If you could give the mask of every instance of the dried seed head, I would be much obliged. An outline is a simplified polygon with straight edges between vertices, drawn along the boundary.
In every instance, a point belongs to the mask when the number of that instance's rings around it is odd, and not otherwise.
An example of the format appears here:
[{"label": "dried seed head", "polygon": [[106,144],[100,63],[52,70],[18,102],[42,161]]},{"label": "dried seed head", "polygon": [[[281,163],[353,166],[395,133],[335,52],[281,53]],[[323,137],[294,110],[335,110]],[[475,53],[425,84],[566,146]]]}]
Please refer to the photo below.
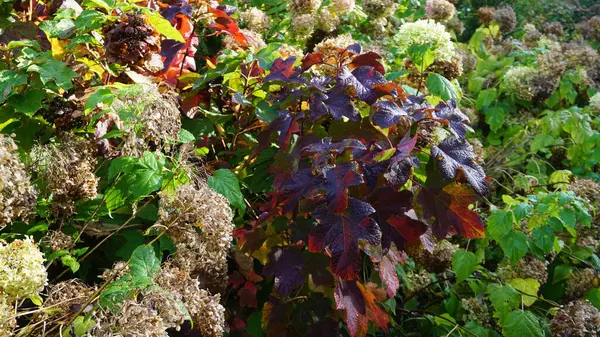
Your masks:
[{"label": "dried seed head", "polygon": [[427,0],[426,5],[426,9],[427,17],[436,21],[440,22],[444,22],[449,20],[453,18],[456,13],[456,9],[454,5],[450,2],[446,0]]},{"label": "dried seed head", "polygon": [[50,285],[48,293],[43,305],[43,308],[49,308],[35,315],[33,321],[40,322],[46,320],[52,317],[62,317],[69,314],[72,314],[74,308],[77,309],[86,303],[90,300],[96,289],[86,285],[77,279],[71,279],[71,280],[60,282],[54,285]]},{"label": "dried seed head", "polygon": [[241,18],[244,23],[249,30],[260,33],[263,33],[269,29],[270,25],[270,20],[268,16],[261,10],[253,7],[246,11],[241,13]]},{"label": "dried seed head", "polygon": [[506,7],[499,8],[495,10],[493,16],[493,20],[499,25],[501,33],[506,34],[512,32],[516,26],[516,15],[513,9],[509,6],[504,6]]},{"label": "dried seed head", "polygon": [[566,291],[567,295],[572,298],[579,298],[585,294],[588,290],[595,286],[593,285],[599,276],[593,268],[584,268],[586,269],[579,270],[570,275],[568,279],[567,278]]},{"label": "dried seed head", "polygon": [[43,239],[41,241],[41,245],[50,249],[55,252],[61,250],[69,250],[73,249],[74,245],[74,241],[72,237],[66,234],[61,231],[56,231],[52,230],[47,232]]},{"label": "dried seed head", "polygon": [[295,15],[310,14],[314,14],[321,5],[322,1],[320,0],[289,0],[288,3],[289,10]]},{"label": "dried seed head", "polygon": [[36,189],[31,185],[29,176],[25,170],[25,166],[20,160],[16,145],[10,137],[0,134],[0,230],[14,221],[20,219],[27,222],[31,216],[36,205],[37,195]]},{"label": "dried seed head", "polygon": [[463,321],[468,322],[472,321],[482,326],[488,326],[491,318],[488,307],[484,301],[474,297],[469,298],[465,298],[461,299],[462,306],[466,310],[466,314],[463,317]]},{"label": "dried seed head", "polygon": [[126,14],[113,24],[106,27],[105,32],[105,52],[109,62],[115,62],[120,64],[143,65],[145,61],[151,60],[152,55],[160,53],[160,39],[159,34],[143,15],[135,14]]},{"label": "dried seed head", "polygon": [[600,331],[600,312],[586,300],[577,300],[567,304],[565,307],[558,311],[552,320],[550,325],[550,329],[553,336],[586,337],[595,337]]}]

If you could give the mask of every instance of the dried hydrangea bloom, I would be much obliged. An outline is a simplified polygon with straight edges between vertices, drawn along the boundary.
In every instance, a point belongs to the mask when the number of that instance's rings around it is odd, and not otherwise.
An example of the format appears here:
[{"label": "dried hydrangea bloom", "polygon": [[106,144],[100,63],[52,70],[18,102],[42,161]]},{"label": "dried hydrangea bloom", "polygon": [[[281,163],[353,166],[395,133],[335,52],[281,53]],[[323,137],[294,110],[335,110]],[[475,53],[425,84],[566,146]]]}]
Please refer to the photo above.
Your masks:
[{"label": "dried hydrangea bloom", "polygon": [[427,0],[425,10],[426,8],[427,17],[436,21],[444,22],[449,20],[453,18],[456,13],[456,9],[454,5],[450,2],[446,0]]},{"label": "dried hydrangea bloom", "polygon": [[477,62],[477,58],[470,50],[466,45],[462,44],[458,44],[456,50],[457,55],[460,59],[462,64],[463,70],[464,73],[468,73],[476,69]]},{"label": "dried hydrangea bloom", "polygon": [[260,33],[263,33],[269,29],[270,25],[270,20],[266,13],[261,10],[257,8],[253,7],[248,10],[241,13],[241,17],[242,21],[246,26],[249,30]]},{"label": "dried hydrangea bloom", "polygon": [[548,261],[540,260],[530,256],[526,256],[517,262],[514,266],[507,262],[499,266],[497,270],[497,274],[503,281],[507,281],[511,279],[518,278],[526,279],[531,278],[537,280],[542,285],[547,282],[547,269]]},{"label": "dried hydrangea bloom", "polygon": [[[349,46],[357,43],[348,32],[334,37],[327,38],[319,43],[314,48],[314,53],[323,53],[324,64],[313,67],[312,70],[320,74],[326,74],[331,76],[335,76],[337,67],[340,63],[340,61],[338,49],[343,49]],[[345,60],[345,63],[341,64],[342,65],[348,64],[350,60]]]},{"label": "dried hydrangea bloom", "polygon": [[477,10],[477,14],[479,18],[479,22],[484,25],[487,25],[493,20],[494,16],[495,9],[491,7],[481,7]]},{"label": "dried hydrangea bloom", "polygon": [[98,337],[132,336],[157,337],[168,337],[167,328],[164,323],[163,318],[159,315],[158,311],[142,303],[132,300],[126,301],[118,314],[108,312],[98,315],[97,323],[93,332],[93,336]]},{"label": "dried hydrangea bloom", "polygon": [[382,39],[388,36],[389,34],[387,27],[388,21],[386,17],[378,17],[369,21],[368,26],[368,33],[371,37],[373,39]]},{"label": "dried hydrangea bloom", "polygon": [[27,221],[32,214],[36,205],[37,195],[36,189],[31,185],[29,176],[25,170],[25,166],[20,160],[16,145],[10,137],[0,134],[0,230],[14,221],[20,219]]},{"label": "dried hydrangea bloom", "polygon": [[52,317],[62,317],[73,313],[73,308],[78,308],[86,303],[90,300],[96,289],[86,285],[77,279],[71,279],[50,286],[42,307],[50,309],[36,313],[33,319],[36,322],[40,322],[48,319]]},{"label": "dried hydrangea bloom", "polygon": [[408,51],[411,46],[422,44],[426,44],[430,45],[436,60],[441,61],[451,62],[454,52],[454,46],[451,40],[450,34],[446,32],[445,27],[441,24],[431,20],[417,20],[419,21],[403,24],[400,28],[397,34],[397,43],[398,53],[402,55],[407,55]]},{"label": "dried hydrangea bloom", "polygon": [[364,12],[372,19],[379,17],[388,17],[394,14],[397,8],[398,4],[393,0],[363,0],[362,5]]},{"label": "dried hydrangea bloom", "polygon": [[125,14],[117,21],[110,25],[106,26],[104,33],[105,39],[104,48],[106,56],[110,62],[115,62],[121,64],[143,65],[144,61],[150,60],[152,55],[160,53],[161,48],[160,39],[160,35],[142,14]]},{"label": "dried hydrangea bloom", "polygon": [[[134,111],[135,115],[130,119],[121,121],[124,130],[129,132],[121,146],[121,155],[141,157],[144,151],[149,151],[162,150],[166,152],[170,150],[171,143],[177,142],[181,128],[180,110],[175,97],[169,93],[165,94],[161,94],[156,86],[150,85],[135,85],[130,88],[130,92],[114,102],[113,101],[112,108],[118,111]],[[96,137],[101,138],[101,134]]]},{"label": "dried hydrangea bloom", "polygon": [[489,326],[489,322],[491,318],[488,307],[484,301],[474,297],[469,298],[462,298],[461,303],[466,312],[463,316],[463,320],[466,322],[472,321],[482,326]]},{"label": "dried hydrangea bloom", "polygon": [[49,230],[41,241],[41,245],[50,249],[55,252],[61,250],[71,250],[74,246],[74,239],[70,236],[58,230]]},{"label": "dried hydrangea bloom", "polygon": [[597,279],[598,275],[593,268],[584,268],[586,269],[579,270],[570,275],[568,279],[567,278],[566,291],[567,295],[572,298],[578,298],[584,295],[587,291],[593,287],[594,283]]},{"label": "dried hydrangea bloom", "polygon": [[405,296],[410,296],[411,294],[419,292],[427,287],[431,284],[433,275],[424,269],[417,271],[410,271],[406,274],[410,283],[409,285],[405,286],[404,291]]},{"label": "dried hydrangea bloom", "polygon": [[534,25],[530,24],[525,24],[524,28],[525,32],[523,39],[524,43],[529,47],[535,47],[542,36],[542,33],[538,31],[536,27]]},{"label": "dried hydrangea bloom", "polygon": [[13,336],[13,330],[17,325],[15,314],[14,306],[7,297],[0,294],[0,336]]},{"label": "dried hydrangea bloom", "polygon": [[532,88],[532,81],[537,73],[536,69],[523,66],[517,66],[511,68],[506,72],[502,81],[502,90],[507,94],[513,95],[520,99],[528,101],[532,100],[534,96]]},{"label": "dried hydrangea bloom", "polygon": [[183,302],[192,318],[195,327],[202,332],[203,336],[221,336],[224,331],[224,326],[225,322],[224,315],[225,310],[223,306],[219,304],[220,298],[220,294],[212,295],[200,287],[200,282],[196,279],[190,277],[189,273],[172,265],[166,264],[163,267],[156,280],[156,282],[159,286],[172,294],[174,298]]},{"label": "dried hydrangea bloom", "polygon": [[0,293],[7,295],[11,298],[18,299],[33,297],[37,297],[44,288],[47,283],[47,273],[44,264],[44,256],[34,241],[30,237],[23,240],[16,240],[8,244],[4,242],[0,241]]},{"label": "dried hydrangea bloom", "polygon": [[241,49],[245,49],[249,47],[256,49],[254,50],[259,50],[267,46],[263,39],[261,34],[252,30],[244,29],[239,30],[247,37],[248,44],[247,46],[243,46],[234,38],[230,34],[225,34],[223,38],[223,48],[236,50]]},{"label": "dried hydrangea bloom", "polygon": [[333,7],[336,12],[340,14],[344,14],[353,10],[355,6],[355,0],[334,0],[330,1],[330,3]]},{"label": "dried hydrangea bloom", "polygon": [[278,51],[281,56],[285,59],[289,58],[287,57],[295,56],[297,60],[301,60],[304,56],[304,52],[299,48],[295,46],[284,43],[279,47]]},{"label": "dried hydrangea bloom", "polygon": [[161,193],[161,199],[159,205],[159,223],[167,227],[169,235],[176,245],[175,262],[189,270],[199,274],[203,280],[210,285],[224,286],[227,278],[227,270],[226,259],[232,237],[234,226],[232,222],[233,214],[227,199],[204,184],[186,184],[178,187],[173,194]]},{"label": "dried hydrangea bloom", "polygon": [[315,24],[315,28],[323,31],[327,33],[333,32],[339,24],[339,17],[334,13],[327,8],[322,8],[317,14],[315,18],[316,23]]},{"label": "dried hydrangea bloom", "polygon": [[516,15],[513,9],[509,5],[504,7],[495,9],[493,19],[499,26],[500,30],[503,34],[507,34],[513,31],[516,27]]},{"label": "dried hydrangea bloom", "polygon": [[465,27],[462,21],[455,15],[450,20],[443,22],[446,27],[448,31],[453,32],[458,36],[460,36],[465,31]]},{"label": "dried hydrangea bloom", "polygon": [[460,247],[446,240],[440,240],[434,247],[433,251],[430,252],[420,247],[411,252],[411,256],[415,261],[418,264],[425,267],[430,271],[437,272],[442,272],[451,265],[453,253]]},{"label": "dried hydrangea bloom", "polygon": [[95,157],[96,149],[94,143],[74,135],[66,135],[62,140],[60,145],[50,144],[35,147],[31,153],[32,158],[40,175],[47,181],[49,189],[52,193],[52,198],[55,214],[72,214],[74,210],[74,203],[79,200],[85,200],[94,199],[97,194],[98,179],[94,173],[97,161]]},{"label": "dried hydrangea bloom", "polygon": [[600,16],[594,16],[586,20],[581,22],[576,25],[576,29],[582,36],[584,38],[588,40],[600,40]]},{"label": "dried hydrangea bloom", "polygon": [[595,337],[600,331],[600,311],[585,300],[581,299],[569,303],[556,313],[550,324],[550,329],[553,336],[586,337]]},{"label": "dried hydrangea bloom", "polygon": [[105,270],[99,277],[105,281],[110,282],[115,281],[119,279],[126,274],[129,273],[129,266],[127,262],[119,261],[115,263],[114,263],[113,267],[110,269]]},{"label": "dried hydrangea bloom", "polygon": [[315,17],[311,14],[304,14],[296,16],[292,17],[291,27],[292,33],[295,39],[299,41],[305,41],[311,37],[315,29]]},{"label": "dried hydrangea bloom", "polygon": [[320,0],[289,0],[288,5],[290,12],[294,13],[294,15],[305,14],[314,14],[321,5],[322,1]]},{"label": "dried hydrangea bloom", "polygon": [[564,35],[564,30],[563,25],[559,22],[551,22],[544,24],[543,29],[544,33],[549,35],[553,35],[557,37],[560,37]]}]

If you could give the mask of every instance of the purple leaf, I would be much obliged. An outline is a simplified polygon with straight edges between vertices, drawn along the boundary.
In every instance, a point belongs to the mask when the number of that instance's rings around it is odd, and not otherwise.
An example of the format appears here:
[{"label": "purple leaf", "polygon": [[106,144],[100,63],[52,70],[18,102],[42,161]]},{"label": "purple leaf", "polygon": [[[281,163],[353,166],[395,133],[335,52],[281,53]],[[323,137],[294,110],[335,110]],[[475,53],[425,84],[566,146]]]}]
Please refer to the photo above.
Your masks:
[{"label": "purple leaf", "polygon": [[487,194],[489,190],[489,185],[486,179],[486,175],[483,169],[474,161],[475,155],[472,146],[465,140],[461,140],[452,136],[448,136],[437,146],[433,146],[431,150],[431,156],[437,160],[443,178],[449,180],[454,179],[459,170],[463,172],[466,179],[480,196]]},{"label": "purple leaf", "polygon": [[284,152],[288,149],[290,142],[290,138],[292,134],[299,131],[299,127],[296,121],[294,116],[289,111],[285,110],[279,110],[278,113],[280,117],[276,119],[271,123],[270,127],[274,130],[280,132],[278,139],[278,142]]},{"label": "purple leaf", "polygon": [[282,192],[286,194],[288,198],[285,209],[296,210],[301,199],[304,198],[309,198],[314,195],[315,190],[323,188],[325,180],[322,176],[314,176],[310,168],[301,168],[282,185],[281,188]]},{"label": "purple leaf", "polygon": [[382,101],[372,105],[375,110],[373,117],[374,124],[382,128],[388,128],[394,125],[399,121],[402,116],[408,116],[407,112],[392,101]]},{"label": "purple leaf", "polygon": [[383,84],[387,82],[382,74],[375,70],[375,68],[368,66],[363,66],[356,69],[351,72],[347,67],[344,67],[338,75],[338,82],[347,87],[353,87],[355,90],[358,97],[369,104],[373,104],[377,98],[376,91],[373,86],[377,84]]},{"label": "purple leaf", "polygon": [[353,162],[348,162],[339,164],[332,168],[326,171],[325,175],[326,177],[326,182],[325,184],[327,196],[327,204],[335,213],[343,212],[348,206],[348,188],[352,186],[358,185],[364,182],[362,175],[358,171],[358,165]]},{"label": "purple leaf", "polygon": [[287,83],[304,83],[304,79],[300,75],[294,65],[296,58],[295,56],[291,56],[286,59],[280,58],[276,59],[271,67],[269,75],[265,77],[264,82],[274,81],[279,81]]},{"label": "purple leaf", "polygon": [[320,206],[314,211],[313,216],[319,223],[309,236],[309,250],[312,252],[318,252],[327,247],[331,250],[331,269],[334,274],[344,279],[355,279],[359,277],[361,263],[359,247],[359,240],[363,241],[372,245],[376,245],[380,244],[380,230],[375,221],[368,216],[376,211],[372,206],[365,202],[351,198],[349,200],[349,207],[341,214],[335,214],[326,207]]},{"label": "purple leaf", "polygon": [[451,131],[456,137],[461,139],[465,138],[467,130],[473,132],[473,129],[466,123],[469,123],[469,118],[462,112],[456,107],[456,103],[453,101],[449,101],[448,103],[442,102],[437,105],[435,110],[432,114],[432,118],[442,122],[448,125]]},{"label": "purple leaf", "polygon": [[396,162],[390,166],[388,171],[384,175],[384,176],[388,183],[395,186],[403,186],[407,182],[410,177],[413,167],[419,167],[420,163],[416,157],[409,157],[397,162]]},{"label": "purple leaf", "polygon": [[280,247],[278,246],[273,248],[268,257],[268,262],[263,271],[264,275],[270,275],[275,277],[275,284],[274,286],[277,293],[282,296],[288,296],[295,288],[304,284],[306,277],[303,271],[304,263],[302,252],[300,248],[293,246]]}]

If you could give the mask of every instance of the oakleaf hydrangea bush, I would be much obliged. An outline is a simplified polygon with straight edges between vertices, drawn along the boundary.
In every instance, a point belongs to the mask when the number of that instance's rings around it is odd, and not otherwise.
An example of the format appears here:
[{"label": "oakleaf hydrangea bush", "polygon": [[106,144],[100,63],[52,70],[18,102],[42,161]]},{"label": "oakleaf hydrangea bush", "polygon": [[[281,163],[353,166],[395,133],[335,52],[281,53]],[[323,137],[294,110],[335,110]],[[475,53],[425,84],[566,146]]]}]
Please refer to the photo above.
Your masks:
[{"label": "oakleaf hydrangea bush", "polygon": [[583,0],[575,7],[550,1],[544,6],[514,2],[348,0],[200,1],[84,1],[3,1],[0,10],[0,336],[70,337],[297,336],[596,336],[600,331],[599,183],[600,67],[598,5]]}]

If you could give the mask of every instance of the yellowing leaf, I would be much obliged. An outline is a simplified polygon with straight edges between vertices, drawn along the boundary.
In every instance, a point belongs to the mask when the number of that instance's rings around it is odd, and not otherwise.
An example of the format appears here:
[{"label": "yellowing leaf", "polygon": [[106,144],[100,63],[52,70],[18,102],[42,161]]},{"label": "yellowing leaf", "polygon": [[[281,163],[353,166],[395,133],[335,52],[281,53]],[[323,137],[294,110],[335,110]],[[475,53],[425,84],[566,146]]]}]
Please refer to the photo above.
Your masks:
[{"label": "yellowing leaf", "polygon": [[536,280],[531,278],[526,279],[516,278],[518,279],[513,279],[507,282],[510,285],[517,290],[521,291],[522,301],[524,305],[529,306],[536,302],[538,292],[540,287],[540,283]]},{"label": "yellowing leaf", "polygon": [[67,44],[68,46],[69,41],[67,40],[61,40],[57,38],[50,38],[52,56],[55,60],[59,61],[63,59],[66,53],[65,49],[64,49]]},{"label": "yellowing leaf", "polygon": [[168,38],[175,40],[179,42],[185,42],[184,38],[178,30],[172,26],[170,22],[163,18],[160,14],[152,12],[148,12],[147,15],[148,21],[156,30],[158,32]]}]

